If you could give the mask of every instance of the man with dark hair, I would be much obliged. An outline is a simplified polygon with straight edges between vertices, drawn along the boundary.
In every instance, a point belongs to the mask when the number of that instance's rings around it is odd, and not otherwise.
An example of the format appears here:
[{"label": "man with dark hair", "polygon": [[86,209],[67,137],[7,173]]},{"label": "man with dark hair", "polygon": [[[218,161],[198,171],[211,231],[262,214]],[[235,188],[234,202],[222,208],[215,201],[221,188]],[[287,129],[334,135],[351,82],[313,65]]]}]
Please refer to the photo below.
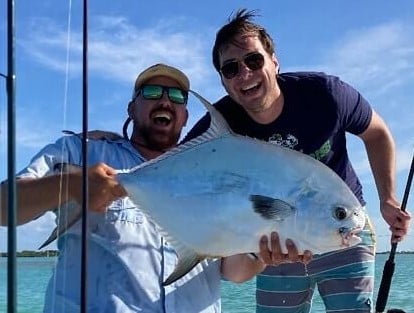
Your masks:
[{"label": "man with dark hair", "polygon": [[[212,53],[214,66],[228,95],[219,100],[215,105],[236,133],[279,144],[312,156],[332,169],[346,182],[361,203],[365,205],[361,185],[348,157],[345,135],[351,133],[361,138],[366,148],[379,195],[381,215],[390,227],[393,243],[402,240],[409,229],[410,215],[400,210],[400,205],[395,194],[395,152],[394,141],[385,123],[358,91],[337,77],[323,73],[307,72],[279,73],[280,65],[275,53],[273,41],[265,28],[253,22],[255,11],[238,10],[229,22],[218,31]],[[257,312],[310,312],[313,293],[317,287],[328,312],[371,312],[373,300],[375,247],[374,231],[367,215],[365,228],[360,234],[362,241],[358,246],[322,255],[315,255],[310,262],[293,262],[308,260],[299,256],[292,241],[286,242],[289,254],[283,255],[277,234],[272,235],[271,250],[267,244],[267,237],[262,238],[260,259],[256,261],[242,255],[223,260],[223,265],[231,261],[233,270],[229,278],[236,281],[244,281],[261,272],[257,277]],[[186,136],[185,141],[193,138],[204,132],[209,127],[210,117],[207,113]]]}]

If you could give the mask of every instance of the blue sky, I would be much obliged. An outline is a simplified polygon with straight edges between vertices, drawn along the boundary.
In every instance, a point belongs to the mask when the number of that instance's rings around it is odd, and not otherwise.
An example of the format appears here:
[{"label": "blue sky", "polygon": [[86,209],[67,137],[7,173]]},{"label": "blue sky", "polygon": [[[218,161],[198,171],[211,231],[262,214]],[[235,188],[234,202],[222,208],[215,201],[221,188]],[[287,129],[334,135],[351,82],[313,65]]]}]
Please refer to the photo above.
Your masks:
[{"label": "blue sky", "polygon": [[[89,128],[120,132],[136,75],[144,68],[154,63],[163,62],[179,67],[189,75],[193,89],[213,102],[225,94],[211,61],[211,50],[216,31],[226,22],[231,13],[241,7],[260,10],[256,21],[265,26],[273,37],[282,71],[308,70],[322,71],[339,76],[359,90],[388,124],[395,138],[397,149],[397,195],[402,198],[414,147],[414,4],[411,0],[391,1],[382,0],[280,1],[275,0],[259,1],[167,1],[156,0],[148,1],[119,0],[115,1],[94,1],[89,2]],[[79,132],[82,128],[81,112],[82,98],[82,1],[43,1],[16,1],[16,76],[17,170],[23,168],[41,147],[59,137],[63,128]],[[348,139],[351,159],[362,181],[369,210],[377,230],[379,242],[378,251],[389,250],[389,233],[380,215],[375,186],[363,145],[351,135]],[[18,229],[18,250],[35,249],[48,235],[55,223],[51,213]],[[0,181],[7,176],[7,151],[6,92],[4,82],[0,87]],[[6,1],[2,0],[0,32],[0,72],[7,73],[6,54]],[[190,122],[184,132],[206,111],[193,97],[189,106],[191,117]],[[414,239],[412,231],[405,241],[399,245],[399,250],[414,250]],[[0,251],[6,251],[6,229],[0,227]],[[413,194],[408,201],[408,208],[414,208]]]}]

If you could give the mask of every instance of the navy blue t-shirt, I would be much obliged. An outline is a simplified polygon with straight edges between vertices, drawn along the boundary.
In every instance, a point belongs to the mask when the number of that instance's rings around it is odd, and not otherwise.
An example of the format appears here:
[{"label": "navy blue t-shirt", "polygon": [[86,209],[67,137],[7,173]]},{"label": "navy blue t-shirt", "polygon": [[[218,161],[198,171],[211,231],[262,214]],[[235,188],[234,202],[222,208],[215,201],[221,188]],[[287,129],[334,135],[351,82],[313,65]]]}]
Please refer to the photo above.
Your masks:
[{"label": "navy blue t-shirt", "polygon": [[[277,80],[284,97],[284,106],[281,115],[275,120],[268,124],[261,124],[254,121],[239,104],[235,102],[227,95],[213,105],[224,117],[233,131],[239,134],[275,143],[307,154],[324,163],[336,172],[348,185],[363,205],[365,205],[360,182],[349,160],[346,145],[346,132],[357,135],[363,132],[369,125],[372,115],[372,110],[368,102],[352,87],[337,77],[315,72],[294,72],[279,74]],[[207,112],[188,133],[183,141],[187,141],[198,136],[208,129],[210,122],[210,116]]]}]

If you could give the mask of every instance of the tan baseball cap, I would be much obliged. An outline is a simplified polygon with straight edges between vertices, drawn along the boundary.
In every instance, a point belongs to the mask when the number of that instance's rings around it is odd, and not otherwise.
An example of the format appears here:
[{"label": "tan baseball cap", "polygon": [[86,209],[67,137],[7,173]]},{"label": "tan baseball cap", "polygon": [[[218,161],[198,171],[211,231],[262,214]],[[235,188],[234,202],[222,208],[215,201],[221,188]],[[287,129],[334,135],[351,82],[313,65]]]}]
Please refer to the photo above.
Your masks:
[{"label": "tan baseball cap", "polygon": [[181,71],[171,66],[159,63],[149,67],[139,74],[135,81],[135,85],[133,95],[134,96],[137,90],[146,82],[150,79],[157,76],[165,76],[170,78],[176,81],[183,90],[188,91],[190,88],[190,83],[188,77]]}]

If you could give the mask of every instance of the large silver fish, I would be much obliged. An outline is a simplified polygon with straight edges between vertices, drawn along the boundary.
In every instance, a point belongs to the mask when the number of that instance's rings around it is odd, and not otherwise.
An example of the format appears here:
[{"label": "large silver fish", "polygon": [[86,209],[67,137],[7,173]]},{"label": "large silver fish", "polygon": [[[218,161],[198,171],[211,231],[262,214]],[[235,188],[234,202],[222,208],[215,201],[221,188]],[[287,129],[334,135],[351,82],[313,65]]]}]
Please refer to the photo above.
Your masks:
[{"label": "large silver fish", "polygon": [[277,230],[282,243],[287,238],[292,238],[300,251],[307,249],[317,254],[353,246],[361,241],[357,234],[365,225],[365,212],[354,194],[337,174],[320,162],[302,153],[270,143],[250,138],[233,133],[220,113],[200,95],[194,93],[211,113],[211,126],[205,133],[157,158],[142,164],[127,173],[118,173],[118,180],[127,191],[130,198],[154,221],[159,224],[179,255],[179,261],[175,270],[163,284],[168,285],[183,276],[204,258],[224,257],[236,254],[258,252],[260,237]]}]

